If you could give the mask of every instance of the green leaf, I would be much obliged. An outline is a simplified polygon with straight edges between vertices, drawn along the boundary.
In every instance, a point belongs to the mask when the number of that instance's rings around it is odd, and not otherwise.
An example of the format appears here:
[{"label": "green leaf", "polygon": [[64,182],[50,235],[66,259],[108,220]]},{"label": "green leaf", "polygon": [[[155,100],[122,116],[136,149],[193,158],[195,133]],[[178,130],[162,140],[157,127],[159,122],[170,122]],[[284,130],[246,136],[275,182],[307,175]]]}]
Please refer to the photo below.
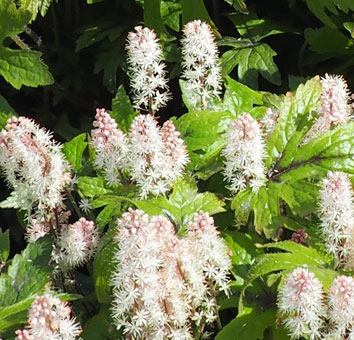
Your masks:
[{"label": "green leaf", "polygon": [[89,197],[93,197],[107,194],[111,192],[111,190],[107,189],[104,185],[104,181],[102,177],[93,177],[83,176],[79,178],[78,186],[81,191],[82,191],[83,195]]},{"label": "green leaf", "polygon": [[1,95],[0,96],[0,131],[4,128],[9,118],[13,117],[11,116],[16,116],[16,114],[12,107],[9,104],[5,98]]},{"label": "green leaf", "polygon": [[223,104],[223,109],[231,112],[235,116],[236,116],[245,112],[250,112],[253,108],[254,105],[263,105],[262,97],[263,99],[263,94],[259,92],[253,90],[245,85],[238,82],[227,76],[226,79],[225,86],[226,90],[224,95]]},{"label": "green leaf", "polygon": [[238,313],[237,317],[230,322],[216,335],[215,340],[245,339],[250,340],[260,340],[265,339],[263,335],[266,328],[267,328],[275,323],[276,315],[276,309],[269,308],[265,310],[263,310],[254,306],[253,307],[247,306],[242,311]]},{"label": "green leaf", "polygon": [[111,42],[115,41],[119,37],[123,34],[127,27],[122,25],[117,25],[117,21],[113,20],[109,21],[109,20],[102,21],[100,20],[96,22],[90,22],[90,26],[87,26],[80,30],[79,37],[76,41],[76,47],[75,51],[77,52],[92,45],[101,41],[107,38]]},{"label": "green leaf", "polygon": [[257,41],[258,41],[268,36],[285,33],[289,31],[289,27],[277,22],[272,21],[271,19],[265,18],[258,19],[258,17],[253,13],[245,16],[243,13],[238,13],[229,15],[228,18],[232,21],[242,38],[252,38]]},{"label": "green leaf", "polygon": [[182,24],[184,25],[191,21],[198,19],[210,23],[208,24],[212,24],[212,23],[211,19],[207,11],[203,0],[181,0],[182,14]]},{"label": "green leaf", "polygon": [[6,230],[4,233],[0,228],[0,263],[4,264],[6,261],[9,255],[10,249],[9,230]]},{"label": "green leaf", "polygon": [[311,213],[316,210],[317,204],[318,194],[319,188],[318,186],[308,182],[298,180],[300,181],[293,181],[288,184],[284,183],[274,184],[279,186],[279,195],[287,204],[290,208],[294,214],[301,216],[305,216]]},{"label": "green leaf", "polygon": [[193,214],[202,211],[207,212],[212,215],[226,210],[222,207],[226,204],[215,196],[215,194],[208,192],[202,193],[198,193],[198,189],[195,180],[190,177],[185,177],[175,182],[172,193],[168,199],[164,197],[153,198],[145,201],[135,201],[134,204],[139,208],[151,215],[166,215],[179,225],[177,227],[182,226],[193,218]]},{"label": "green leaf", "polygon": [[280,226],[279,197],[278,187],[273,185],[273,183],[267,183],[267,186],[261,187],[255,195],[251,204],[252,209],[254,212],[254,224],[257,232],[262,233],[263,231],[267,238],[276,238],[278,230]]},{"label": "green leaf", "polygon": [[180,28],[180,18],[182,10],[181,9],[181,5],[180,3],[175,1],[176,0],[163,0],[161,4],[161,15],[163,19],[163,21],[166,25],[167,26],[177,32],[179,32]]},{"label": "green leaf", "polygon": [[86,141],[86,134],[84,133],[75,137],[70,141],[66,143],[65,144],[63,150],[66,156],[66,157],[70,162],[74,170],[77,171],[81,169],[82,165],[82,157],[84,150],[85,150],[88,143]]},{"label": "green leaf", "polygon": [[150,28],[155,30],[156,34],[160,37],[162,33],[166,33],[166,31],[161,15],[161,10],[160,8],[161,4],[161,0],[144,0],[144,21],[146,26]]},{"label": "green leaf", "polygon": [[249,41],[252,47],[239,48],[235,48],[224,53],[221,58],[223,76],[227,75],[238,65],[238,77],[240,82],[251,87],[256,89],[258,86],[258,72],[263,77],[273,84],[278,85],[282,84],[279,70],[272,58],[278,54],[267,44],[262,42],[254,44]]},{"label": "green leaf", "polygon": [[[339,125],[299,148],[294,156],[294,162],[301,166],[308,162],[312,165],[306,167],[313,170],[315,166],[329,170],[336,171],[343,171],[352,174],[354,173],[354,141],[352,137],[354,132],[354,125],[353,121],[348,123]],[[296,171],[302,170],[302,166],[301,168]]]},{"label": "green leaf", "polygon": [[13,36],[18,34],[22,32],[27,24],[28,24],[31,18],[31,13],[23,9],[18,9],[15,3],[11,0],[0,0],[0,41],[4,40],[4,38]]},{"label": "green leaf", "polygon": [[41,13],[42,17],[44,17],[51,3],[51,0],[19,0],[19,5],[20,3],[21,8],[25,9],[32,13],[32,16],[31,21],[34,21],[36,18],[38,13]]},{"label": "green leaf", "polygon": [[7,274],[2,274],[0,277],[0,306],[4,307],[14,304],[35,294],[40,293],[49,282],[49,275],[53,268],[49,265],[50,257],[52,250],[52,240],[48,237],[39,238],[35,243],[30,243],[22,253],[15,255],[8,268]]},{"label": "green leaf", "polygon": [[306,264],[311,265],[326,266],[331,262],[331,258],[328,254],[319,252],[313,248],[307,247],[292,241],[286,240],[287,241],[276,242],[265,244],[262,247],[269,248],[279,249],[290,252],[296,256],[304,257],[303,258]]},{"label": "green leaf", "polygon": [[112,100],[112,111],[110,112],[111,116],[115,119],[120,129],[124,131],[124,132],[128,132],[130,128],[132,122],[138,113],[133,107],[130,101],[130,99],[125,90],[123,85],[120,85],[115,96]]},{"label": "green leaf", "polygon": [[248,220],[250,212],[251,212],[252,204],[254,197],[255,194],[250,187],[247,188],[239,192],[234,198],[231,204],[231,209],[236,211],[235,212],[235,217],[238,225],[246,224]]},{"label": "green leaf", "polygon": [[0,73],[14,88],[19,89],[24,85],[34,87],[41,85],[49,85],[53,83],[53,78],[49,71],[47,66],[41,60],[41,53],[36,51],[28,50],[15,50],[0,47]]},{"label": "green leaf", "polygon": [[99,244],[97,254],[94,261],[94,272],[95,290],[97,298],[100,303],[111,303],[111,285],[110,285],[112,273],[116,269],[115,256],[117,248],[117,243],[113,239],[117,232],[115,228],[109,228],[108,232],[104,234]]},{"label": "green leaf", "polygon": [[123,331],[118,331],[112,328],[112,320],[110,306],[106,304],[102,304],[98,314],[88,320],[85,324],[83,328],[83,332],[81,336],[83,340],[99,340],[116,339],[120,339]]},{"label": "green leaf", "polygon": [[354,54],[354,40],[350,39],[336,28],[333,28],[326,26],[318,29],[307,28],[304,32],[306,40],[310,46],[311,50],[316,51],[314,52],[325,54],[330,53],[337,54],[350,55]]},{"label": "green leaf", "polygon": [[326,12],[328,11],[332,13],[337,15],[339,9],[346,13],[350,10],[354,10],[354,3],[350,0],[306,0],[307,6],[316,17],[329,27],[336,28],[336,26]]},{"label": "green leaf", "polygon": [[96,56],[96,60],[94,70],[95,74],[103,71],[103,84],[107,89],[109,91],[113,93],[116,89],[117,77],[117,72],[118,68],[122,68],[124,64],[125,60],[125,50],[121,47],[125,44],[117,39],[113,47],[111,41],[101,45],[100,52]]},{"label": "green leaf", "polygon": [[96,223],[97,227],[101,230],[111,221],[120,213],[121,201],[116,199],[115,203],[111,203],[106,206],[97,216],[96,219]]},{"label": "green leaf", "polygon": [[284,96],[280,105],[279,110],[280,110],[279,119],[274,131],[269,140],[268,145],[268,157],[266,160],[266,166],[269,168],[276,160],[281,158],[286,151],[282,165],[283,167],[288,166],[293,160],[294,152],[297,151],[297,145],[303,136],[303,118],[308,119],[307,118],[317,107],[321,93],[321,85],[319,79],[314,78],[301,85],[300,84],[294,96]]},{"label": "green leaf", "polygon": [[195,111],[182,115],[175,123],[176,128],[180,133],[188,148],[189,154],[191,161],[188,166],[188,169],[197,171],[197,176],[201,178],[206,179],[212,174],[220,170],[220,166],[223,166],[222,162],[218,161],[220,157],[220,152],[224,145],[224,135],[228,128],[234,116],[229,112],[225,112],[219,111],[215,112],[209,111]]}]

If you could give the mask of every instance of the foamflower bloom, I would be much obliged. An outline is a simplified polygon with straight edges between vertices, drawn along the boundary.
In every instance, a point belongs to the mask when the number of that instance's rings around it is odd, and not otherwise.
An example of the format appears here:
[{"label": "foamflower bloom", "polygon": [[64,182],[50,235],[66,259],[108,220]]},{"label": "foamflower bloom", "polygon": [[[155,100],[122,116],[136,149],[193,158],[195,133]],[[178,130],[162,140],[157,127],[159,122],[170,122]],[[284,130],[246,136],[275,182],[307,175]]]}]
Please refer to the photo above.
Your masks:
[{"label": "foamflower bloom", "polygon": [[118,329],[122,328],[127,337],[146,339],[193,339],[192,324],[193,321],[201,331],[206,324],[214,322],[217,316],[217,307],[215,297],[215,291],[221,291],[228,293],[229,289],[228,273],[231,267],[231,262],[227,254],[227,247],[218,235],[213,220],[208,214],[201,212],[195,215],[194,220],[188,224],[188,235],[180,238],[176,233],[174,225],[165,216],[149,216],[142,211],[129,209],[118,221],[119,230],[116,239],[118,243],[116,255],[117,269],[112,278],[113,294],[112,317]]},{"label": "foamflower bloom", "polygon": [[232,192],[237,193],[250,185],[253,191],[257,191],[264,184],[266,180],[264,160],[266,154],[264,141],[260,124],[254,118],[248,114],[239,115],[231,125],[225,139],[225,146],[221,153],[226,159],[225,164],[224,175],[230,184],[229,187]]},{"label": "foamflower bloom", "polygon": [[58,263],[59,267],[62,271],[69,270],[79,266],[85,263],[94,256],[99,240],[99,233],[93,221],[90,221],[83,217],[81,217],[77,222],[67,225],[62,225],[58,236],[57,245],[60,250],[58,252],[55,258]]},{"label": "foamflower bloom", "polygon": [[96,128],[91,131],[91,144],[95,150],[95,157],[94,164],[95,168],[101,170],[106,181],[110,185],[115,185],[121,182],[122,178],[122,171],[124,170],[125,162],[125,157],[128,151],[126,136],[124,134],[119,128],[115,120],[107,113],[105,109],[97,109],[93,126]]},{"label": "foamflower bloom", "polygon": [[190,94],[192,105],[197,109],[203,109],[212,108],[213,101],[218,98],[221,91],[221,68],[218,60],[219,56],[218,50],[215,42],[215,38],[211,30],[210,25],[199,20],[195,20],[184,25],[183,36],[181,40],[182,48],[182,69],[183,67],[182,78],[186,80],[185,89]]},{"label": "foamflower bloom", "polygon": [[321,222],[321,226],[328,251],[334,255],[338,264],[345,264],[347,261],[349,246],[348,248],[349,242],[352,237],[354,230],[354,202],[353,191],[350,179],[348,177],[346,173],[335,171],[329,171],[326,177],[322,182],[322,187],[319,193],[318,212]]},{"label": "foamflower bloom", "polygon": [[285,326],[288,330],[291,337],[297,339],[306,334],[311,339],[322,339],[320,330],[323,324],[323,320],[322,317],[326,314],[325,306],[323,301],[324,295],[322,284],[315,276],[315,275],[306,268],[298,267],[285,277],[285,281],[278,294],[278,308],[282,315],[284,315],[284,322]]},{"label": "foamflower bloom", "polygon": [[317,111],[319,116],[310,130],[305,137],[304,142],[305,144],[328,130],[333,126],[340,124],[349,120],[352,112],[352,107],[350,103],[350,99],[349,90],[346,82],[342,76],[325,74],[325,77],[321,77],[322,90],[320,102]]},{"label": "foamflower bloom", "polygon": [[92,140],[91,144],[95,150],[96,155],[95,166],[103,172],[106,182],[110,185],[114,185],[120,183],[123,178],[128,179],[137,184],[140,190],[140,197],[145,198],[150,194],[157,196],[166,194],[172,187],[174,182],[182,175],[189,160],[187,149],[185,144],[179,133],[176,129],[172,121],[166,121],[161,128],[156,118],[152,114],[142,115],[138,115],[133,121],[129,132],[126,136],[122,131],[118,129],[117,125],[107,112],[102,109],[97,111],[96,118],[94,125],[97,128],[91,131]]},{"label": "foamflower bloom", "polygon": [[12,117],[8,121],[5,127],[0,133],[0,166],[8,183],[14,190],[12,196],[18,208],[26,210],[29,219],[44,216],[55,208],[62,205],[63,199],[62,193],[71,180],[70,165],[64,158],[61,145],[55,142],[50,133],[43,128],[41,128],[31,119],[24,117]]},{"label": "foamflower bloom", "polygon": [[179,132],[175,129],[174,124],[170,121],[165,122],[161,129],[158,125],[157,121],[153,116],[149,115],[140,115],[135,118],[131,126],[130,132],[128,136],[129,142],[129,152],[127,155],[127,167],[130,173],[132,180],[135,181],[140,188],[140,194],[143,199],[149,194],[158,195],[165,195],[172,187],[175,180],[182,175],[186,165],[189,159],[186,147],[183,140],[179,136]]},{"label": "foamflower bloom", "polygon": [[154,31],[146,27],[136,26],[135,31],[128,34],[126,48],[128,56],[127,59],[131,80],[130,84],[133,91],[133,101],[136,108],[145,110],[153,114],[161,108],[165,106],[171,97],[168,88],[165,69],[165,65],[162,61],[163,51],[158,39]]},{"label": "foamflower bloom", "polygon": [[354,281],[353,277],[343,275],[339,275],[333,282],[329,290],[328,294],[329,314],[328,312],[329,319],[332,324],[330,334],[333,339],[338,340],[345,339],[354,340]]},{"label": "foamflower bloom", "polygon": [[62,302],[57,298],[48,294],[36,297],[31,306],[28,313],[28,322],[25,330],[16,330],[16,336],[15,340],[75,340],[81,332],[81,328],[79,324],[75,322],[75,319],[71,317],[71,307],[66,303]]}]

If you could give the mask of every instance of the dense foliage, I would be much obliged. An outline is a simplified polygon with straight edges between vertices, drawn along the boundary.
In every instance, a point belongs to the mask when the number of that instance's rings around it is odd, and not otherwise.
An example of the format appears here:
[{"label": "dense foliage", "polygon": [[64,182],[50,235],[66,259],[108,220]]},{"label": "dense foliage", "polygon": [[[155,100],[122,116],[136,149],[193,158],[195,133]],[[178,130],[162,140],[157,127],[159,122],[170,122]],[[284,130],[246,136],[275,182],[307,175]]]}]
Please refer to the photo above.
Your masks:
[{"label": "dense foliage", "polygon": [[21,340],[38,339],[191,339],[214,338],[218,340],[354,339],[354,197],[352,178],[354,171],[354,131],[352,98],[354,54],[354,4],[352,0],[293,0],[269,2],[233,0],[0,0],[0,140],[1,197],[0,264],[0,338]]}]

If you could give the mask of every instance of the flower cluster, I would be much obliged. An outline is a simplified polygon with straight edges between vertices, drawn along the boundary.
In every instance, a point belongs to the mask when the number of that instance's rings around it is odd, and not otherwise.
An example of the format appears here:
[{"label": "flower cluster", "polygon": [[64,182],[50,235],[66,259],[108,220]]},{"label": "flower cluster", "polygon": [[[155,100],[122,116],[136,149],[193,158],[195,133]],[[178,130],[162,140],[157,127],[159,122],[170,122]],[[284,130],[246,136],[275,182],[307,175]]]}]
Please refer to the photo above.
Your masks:
[{"label": "flower cluster", "polygon": [[134,32],[129,32],[127,39],[127,44],[126,48],[128,55],[127,59],[129,66],[129,70],[131,74],[131,86],[133,90],[133,102],[138,109],[146,109],[153,114],[161,108],[165,106],[167,102],[171,97],[168,90],[167,81],[165,77],[165,64],[161,61],[163,52],[158,39],[154,31],[146,27],[136,26]]},{"label": "flower cluster", "polygon": [[312,272],[305,268],[299,267],[285,277],[285,281],[278,294],[278,308],[284,318],[284,323],[292,338],[296,339],[306,335],[311,339],[354,339],[354,281],[353,277],[342,275],[336,277],[332,283],[327,294],[325,294],[321,283]]},{"label": "flower cluster", "polygon": [[291,273],[286,276],[284,284],[280,290],[278,296],[278,307],[281,313],[286,315],[284,322],[286,327],[290,332],[291,336],[296,339],[305,334],[311,337],[309,339],[318,339],[320,335],[320,329],[322,325],[322,317],[325,313],[325,308],[323,302],[323,288],[321,282],[315,277],[313,273],[307,270],[306,268],[298,267]]},{"label": "flower cluster", "polygon": [[183,71],[182,76],[186,81],[185,87],[186,91],[190,93],[191,101],[192,105],[197,109],[207,109],[214,100],[219,96],[221,88],[221,68],[218,62],[218,50],[215,42],[215,38],[211,31],[210,25],[199,20],[195,20],[186,24],[183,31],[184,35],[181,40],[182,48],[182,63]]},{"label": "flower cluster", "polygon": [[91,144],[94,148],[96,152],[96,156],[94,162],[94,166],[99,169],[102,169],[104,177],[109,185],[117,185],[121,180],[123,174],[119,171],[123,171],[126,161],[124,156],[128,153],[128,149],[126,137],[123,132],[119,129],[115,120],[103,109],[97,109],[93,126],[96,128],[91,131]]},{"label": "flower cluster", "polygon": [[31,306],[28,313],[28,323],[26,329],[16,331],[17,336],[15,340],[47,340],[51,339],[60,340],[75,340],[81,332],[81,327],[76,323],[74,318],[71,318],[71,308],[67,304],[62,302],[57,298],[47,294],[45,295],[36,297]]},{"label": "flower cluster", "polygon": [[322,230],[329,252],[335,255],[338,265],[342,262],[346,263],[347,261],[349,246],[348,248],[349,242],[354,230],[354,213],[353,206],[354,202],[352,185],[347,175],[342,172],[333,172],[329,171],[322,183],[322,189],[320,190],[319,205],[318,213],[321,221]]},{"label": "flower cluster", "polygon": [[346,81],[340,76],[326,74],[325,77],[321,78],[322,90],[320,102],[318,109],[317,109],[319,116],[310,130],[305,137],[304,142],[305,143],[317,137],[328,130],[333,126],[348,121],[352,111],[352,105],[349,103],[350,99],[348,87]]},{"label": "flower cluster", "polygon": [[333,282],[331,286],[328,294],[329,312],[329,318],[332,324],[331,331],[331,336],[335,339],[354,339],[354,281],[353,277],[341,275],[336,278]]},{"label": "flower cluster", "polygon": [[264,116],[260,121],[262,125],[264,134],[267,140],[272,135],[278,122],[280,113],[279,110],[268,108]]},{"label": "flower cluster", "polygon": [[192,321],[202,331],[205,324],[215,321],[217,314],[217,307],[215,297],[215,291],[222,291],[228,294],[228,272],[231,266],[231,262],[228,256],[226,245],[218,235],[213,219],[206,213],[195,214],[194,220],[187,225],[188,236],[180,238],[176,233],[174,226],[166,217],[160,216],[150,217],[142,211],[131,209],[118,220],[119,232],[116,237],[118,248],[116,255],[117,269],[112,279],[113,293],[113,318],[118,328],[123,328],[124,333],[132,338],[153,339],[193,339],[192,332]]},{"label": "flower cluster", "polygon": [[62,225],[58,238],[57,245],[60,250],[56,257],[56,262],[58,262],[59,266],[62,271],[72,269],[83,264],[93,257],[95,251],[98,245],[99,239],[99,233],[93,221],[86,220],[83,216],[78,221],[73,224],[66,225]]},{"label": "flower cluster", "polygon": [[224,174],[226,178],[230,183],[230,190],[236,193],[243,189],[248,185],[256,192],[264,183],[266,179],[265,172],[266,172],[263,160],[265,157],[265,146],[260,125],[253,117],[246,113],[238,116],[236,120],[232,123],[226,136],[225,146],[221,154],[226,158],[225,165]]},{"label": "flower cluster", "polygon": [[[161,194],[164,195],[172,186],[174,181],[181,176],[188,161],[188,154],[184,143],[174,125],[171,121],[166,121],[160,129],[156,119],[150,114],[137,116],[132,123],[130,131],[128,135],[124,136],[123,132],[119,130],[110,117],[104,110],[98,110],[97,114],[100,121],[93,124],[98,128],[92,131],[92,145],[95,149],[98,160],[95,161],[96,167],[104,171],[105,178],[110,185],[118,182],[123,171],[128,171],[133,181],[136,182],[140,189],[140,194],[143,199],[149,194],[157,195]],[[119,139],[115,137],[119,135]],[[106,140],[103,136],[107,136]]]},{"label": "flower cluster", "polygon": [[12,117],[8,121],[5,127],[0,134],[0,165],[8,183],[12,186],[14,190],[12,199],[15,199],[17,208],[26,209],[29,219],[36,217],[41,218],[54,209],[62,204],[63,198],[62,192],[71,180],[69,163],[65,160],[61,151],[61,146],[53,140],[51,134],[26,117]]}]

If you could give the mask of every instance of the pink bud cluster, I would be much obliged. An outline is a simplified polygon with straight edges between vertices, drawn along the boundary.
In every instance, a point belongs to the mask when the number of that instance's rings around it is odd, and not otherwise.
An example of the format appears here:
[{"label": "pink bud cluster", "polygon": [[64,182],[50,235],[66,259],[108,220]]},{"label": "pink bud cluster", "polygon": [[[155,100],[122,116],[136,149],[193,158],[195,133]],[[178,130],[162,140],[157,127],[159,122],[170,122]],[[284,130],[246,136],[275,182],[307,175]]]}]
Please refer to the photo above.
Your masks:
[{"label": "pink bud cluster", "polygon": [[320,103],[317,111],[319,116],[306,136],[304,141],[305,143],[317,137],[328,130],[333,126],[340,124],[349,120],[352,112],[352,107],[350,103],[350,97],[348,87],[346,82],[342,76],[325,74],[325,77],[321,78],[322,89]]},{"label": "pink bud cluster", "polygon": [[226,136],[225,146],[221,154],[226,158],[225,165],[224,174],[229,183],[230,190],[236,193],[249,186],[256,192],[266,181],[266,169],[263,161],[266,155],[264,142],[261,127],[259,123],[254,118],[247,113],[238,116],[236,120],[232,123]]},{"label": "pink bud cluster", "polygon": [[322,182],[322,188],[319,193],[319,203],[318,214],[320,218],[322,231],[326,242],[327,249],[335,256],[337,263],[346,265],[350,259],[349,259],[348,255],[353,253],[350,248],[351,241],[354,235],[354,194],[350,180],[346,174],[342,172],[335,172],[329,171],[326,177]]},{"label": "pink bud cluster", "polygon": [[81,332],[81,327],[76,323],[74,318],[71,317],[71,309],[68,304],[62,302],[57,298],[47,294],[45,295],[36,297],[31,306],[28,313],[28,323],[25,330],[17,330],[16,333],[17,336],[15,340],[47,340],[51,339],[60,340],[75,340]]},{"label": "pink bud cluster", "polygon": [[[140,189],[140,194],[143,199],[150,194],[156,195],[165,194],[170,190],[175,180],[182,175],[188,160],[188,154],[184,143],[174,125],[171,121],[166,121],[160,129],[156,119],[150,114],[137,116],[132,123],[129,134],[125,136],[112,121],[108,113],[103,110],[98,110],[99,119],[104,115],[100,122],[95,121],[94,126],[99,127],[92,131],[92,145],[96,151],[96,156],[99,160],[95,161],[96,167],[104,172],[105,178],[110,185],[119,181],[119,174],[125,171],[129,172],[132,180],[137,183]],[[113,136],[119,135],[119,138],[109,138],[109,140],[105,140],[105,136]],[[103,141],[101,145],[98,141]]]},{"label": "pink bud cluster", "polygon": [[185,89],[191,98],[191,102],[195,109],[203,109],[212,108],[213,101],[218,98],[221,90],[221,68],[218,62],[218,51],[210,25],[199,20],[195,20],[186,24],[183,31],[184,34],[181,40],[182,48],[182,64],[183,70],[182,77],[186,80]]},{"label": "pink bud cluster", "polygon": [[129,65],[129,71],[131,75],[131,86],[133,90],[133,101],[137,109],[146,109],[153,114],[166,104],[171,97],[169,92],[166,78],[165,65],[162,61],[163,52],[158,39],[154,31],[146,27],[136,26],[135,31],[128,34],[126,48],[128,55],[127,61]]},{"label": "pink bud cluster", "polygon": [[51,134],[36,124],[30,119],[23,117],[12,117],[8,121],[5,127],[0,134],[0,164],[7,181],[14,190],[12,197],[16,202],[16,207],[27,210],[27,214],[29,218],[36,217],[40,218],[53,209],[61,205],[63,200],[62,192],[71,180],[70,168],[69,163],[65,160],[61,151],[62,147],[52,139]]},{"label": "pink bud cluster", "polygon": [[285,327],[289,330],[290,336],[295,339],[305,336],[311,339],[353,339],[354,335],[354,281],[353,277],[342,275],[336,277],[330,287],[327,294],[324,293],[322,284],[315,276],[312,272],[305,268],[299,267],[286,276],[284,283],[281,287],[278,294],[278,308],[284,320]]},{"label": "pink bud cluster", "polygon": [[149,216],[142,211],[131,209],[118,220],[119,232],[116,237],[118,247],[116,255],[117,269],[112,278],[113,294],[113,306],[112,310],[113,318],[118,329],[122,328],[127,337],[146,339],[193,339],[192,330],[192,323],[196,324],[201,331],[206,324],[215,321],[217,314],[217,307],[215,297],[215,291],[222,291],[228,294],[229,286],[228,272],[232,264],[228,256],[226,245],[218,235],[213,219],[205,213],[196,214],[193,221],[187,225],[187,237],[179,237],[176,233],[174,225],[164,216]]}]

